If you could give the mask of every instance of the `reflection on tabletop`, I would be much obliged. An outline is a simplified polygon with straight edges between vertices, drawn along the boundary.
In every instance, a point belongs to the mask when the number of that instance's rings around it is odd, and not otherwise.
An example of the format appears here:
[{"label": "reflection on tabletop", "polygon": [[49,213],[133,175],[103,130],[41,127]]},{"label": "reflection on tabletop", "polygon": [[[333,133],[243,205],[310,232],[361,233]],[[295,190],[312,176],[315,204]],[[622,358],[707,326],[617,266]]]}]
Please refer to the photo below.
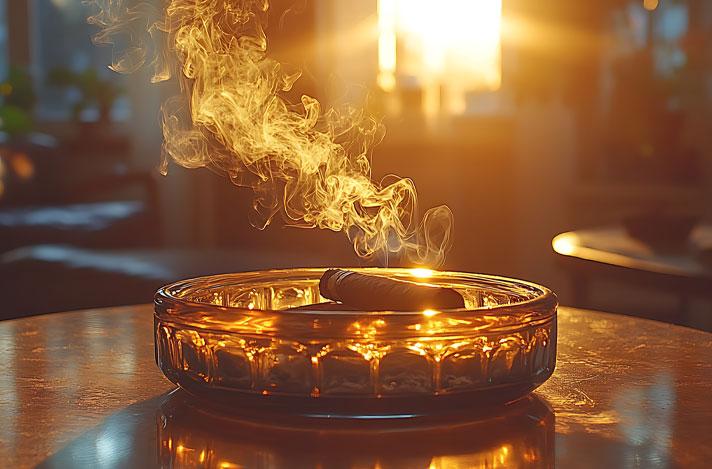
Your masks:
[{"label": "reflection on tabletop", "polygon": [[180,389],[168,394],[130,406],[109,418],[102,424],[88,431],[42,463],[39,467],[66,467],[78,464],[83,467],[192,467],[215,468],[307,468],[333,467],[356,468],[413,468],[432,469],[468,467],[548,467],[554,464],[554,414],[542,397],[532,394],[508,405],[489,408],[476,414],[449,415],[446,419],[425,420],[409,418],[371,425],[375,422],[347,422],[296,417],[292,420],[280,418],[281,427],[271,427],[268,420],[246,420],[224,409],[211,409]]},{"label": "reflection on tabletop", "polygon": [[[510,417],[517,407],[491,408],[488,423],[500,413],[516,423],[465,425],[475,417],[457,413],[458,422],[450,422],[445,429],[382,433],[355,439],[312,431],[295,432],[234,423],[234,416],[206,417],[189,406],[184,391],[167,394],[174,389],[155,366],[152,310],[149,305],[56,314],[0,323],[0,421],[0,467],[31,467],[42,461],[40,467],[191,467],[217,467],[224,462],[252,468],[293,467],[356,467],[369,469],[395,467],[502,467],[496,462],[501,455],[509,467],[543,467],[552,466],[576,469],[618,467],[706,467],[712,459],[712,403],[712,334],[633,317],[561,307],[558,314],[557,370],[530,398],[539,402],[523,412],[535,418]],[[548,418],[540,408],[542,399],[556,412]],[[205,463],[199,463],[205,449]]]}]

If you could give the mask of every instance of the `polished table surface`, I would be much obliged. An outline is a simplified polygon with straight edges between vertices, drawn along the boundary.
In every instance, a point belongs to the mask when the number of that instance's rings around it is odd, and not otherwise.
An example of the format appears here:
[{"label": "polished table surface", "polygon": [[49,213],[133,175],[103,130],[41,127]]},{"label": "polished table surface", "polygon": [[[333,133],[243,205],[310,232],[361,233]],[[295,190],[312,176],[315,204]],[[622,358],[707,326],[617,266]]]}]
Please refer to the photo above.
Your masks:
[{"label": "polished table surface", "polygon": [[351,434],[345,441],[319,432],[305,436],[288,429],[279,431],[257,424],[252,426],[202,414],[191,406],[192,400],[161,375],[154,361],[152,306],[143,305],[62,313],[0,322],[0,466],[5,467],[284,467],[434,468],[497,467],[708,467],[712,458],[712,334],[686,328],[619,315],[560,307],[557,368],[553,376],[530,397],[491,413],[481,421],[452,427],[384,433],[364,443]]}]

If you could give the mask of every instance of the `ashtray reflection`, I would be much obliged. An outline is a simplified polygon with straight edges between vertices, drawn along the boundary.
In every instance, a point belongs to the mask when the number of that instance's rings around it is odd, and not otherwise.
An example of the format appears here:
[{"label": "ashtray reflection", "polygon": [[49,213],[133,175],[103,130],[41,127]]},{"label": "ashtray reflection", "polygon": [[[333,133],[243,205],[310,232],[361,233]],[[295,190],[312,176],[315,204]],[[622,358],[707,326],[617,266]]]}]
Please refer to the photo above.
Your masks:
[{"label": "ashtray reflection", "polygon": [[195,399],[182,390],[175,390],[159,406],[157,437],[159,462],[162,467],[243,468],[324,468],[328,467],[359,468],[415,468],[430,469],[492,467],[550,467],[554,458],[554,414],[548,404],[536,394],[530,394],[512,403],[474,412],[454,412],[448,415],[418,417],[402,415],[389,418],[360,416],[349,418],[310,417],[303,415],[274,415],[266,411],[259,419],[256,412],[250,416]]}]

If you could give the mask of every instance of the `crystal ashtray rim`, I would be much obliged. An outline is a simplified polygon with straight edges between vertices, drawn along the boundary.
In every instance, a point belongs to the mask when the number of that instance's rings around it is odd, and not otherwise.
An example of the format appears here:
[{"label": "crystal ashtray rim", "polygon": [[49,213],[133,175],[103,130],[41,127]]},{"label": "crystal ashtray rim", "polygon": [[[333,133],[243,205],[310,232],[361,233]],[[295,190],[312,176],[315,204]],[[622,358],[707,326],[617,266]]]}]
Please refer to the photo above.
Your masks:
[{"label": "crystal ashtray rim", "polygon": [[[282,315],[330,318],[366,317],[371,316],[405,317],[422,316],[424,311],[401,311],[379,310],[364,311],[342,310],[321,311],[307,310],[296,310],[288,311],[277,309],[263,309],[255,308],[251,309],[240,307],[209,304],[188,300],[175,295],[171,292],[181,288],[187,288],[193,283],[200,281],[206,282],[227,278],[244,277],[245,282],[257,279],[268,274],[287,274],[297,272],[308,274],[322,273],[331,267],[314,268],[272,269],[269,270],[227,273],[196,277],[180,280],[161,287],[156,292],[154,296],[154,303],[159,304],[165,301],[178,303],[185,307],[202,308],[208,306],[212,309],[237,312],[244,314],[260,314],[265,313]],[[555,310],[558,305],[558,300],[554,292],[544,286],[528,281],[506,277],[468,272],[442,271],[433,271],[440,276],[466,276],[472,279],[486,280],[519,287],[525,287],[537,292],[537,296],[514,303],[483,307],[437,310],[453,315],[477,312],[491,314],[496,314],[502,312],[510,313],[517,310]],[[389,268],[354,268],[349,269],[366,273],[377,273],[386,270],[403,274],[409,273],[412,269]]]}]

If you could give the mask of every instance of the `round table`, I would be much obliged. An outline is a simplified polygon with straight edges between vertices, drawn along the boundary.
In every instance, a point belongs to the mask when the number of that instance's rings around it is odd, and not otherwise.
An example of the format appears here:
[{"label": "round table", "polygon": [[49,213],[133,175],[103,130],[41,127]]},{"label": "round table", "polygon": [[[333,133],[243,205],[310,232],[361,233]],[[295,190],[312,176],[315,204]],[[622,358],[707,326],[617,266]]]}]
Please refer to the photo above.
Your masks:
[{"label": "round table", "polygon": [[230,426],[230,421],[200,413],[186,394],[162,376],[154,361],[152,306],[142,305],[60,313],[0,322],[0,459],[5,467],[228,467],[290,468],[309,467],[427,468],[494,467],[701,467],[712,461],[712,334],[632,317],[561,307],[559,313],[558,357],[556,371],[547,382],[527,398],[492,411],[484,422],[461,423],[453,427],[384,433],[371,438],[276,430],[261,426]]}]

